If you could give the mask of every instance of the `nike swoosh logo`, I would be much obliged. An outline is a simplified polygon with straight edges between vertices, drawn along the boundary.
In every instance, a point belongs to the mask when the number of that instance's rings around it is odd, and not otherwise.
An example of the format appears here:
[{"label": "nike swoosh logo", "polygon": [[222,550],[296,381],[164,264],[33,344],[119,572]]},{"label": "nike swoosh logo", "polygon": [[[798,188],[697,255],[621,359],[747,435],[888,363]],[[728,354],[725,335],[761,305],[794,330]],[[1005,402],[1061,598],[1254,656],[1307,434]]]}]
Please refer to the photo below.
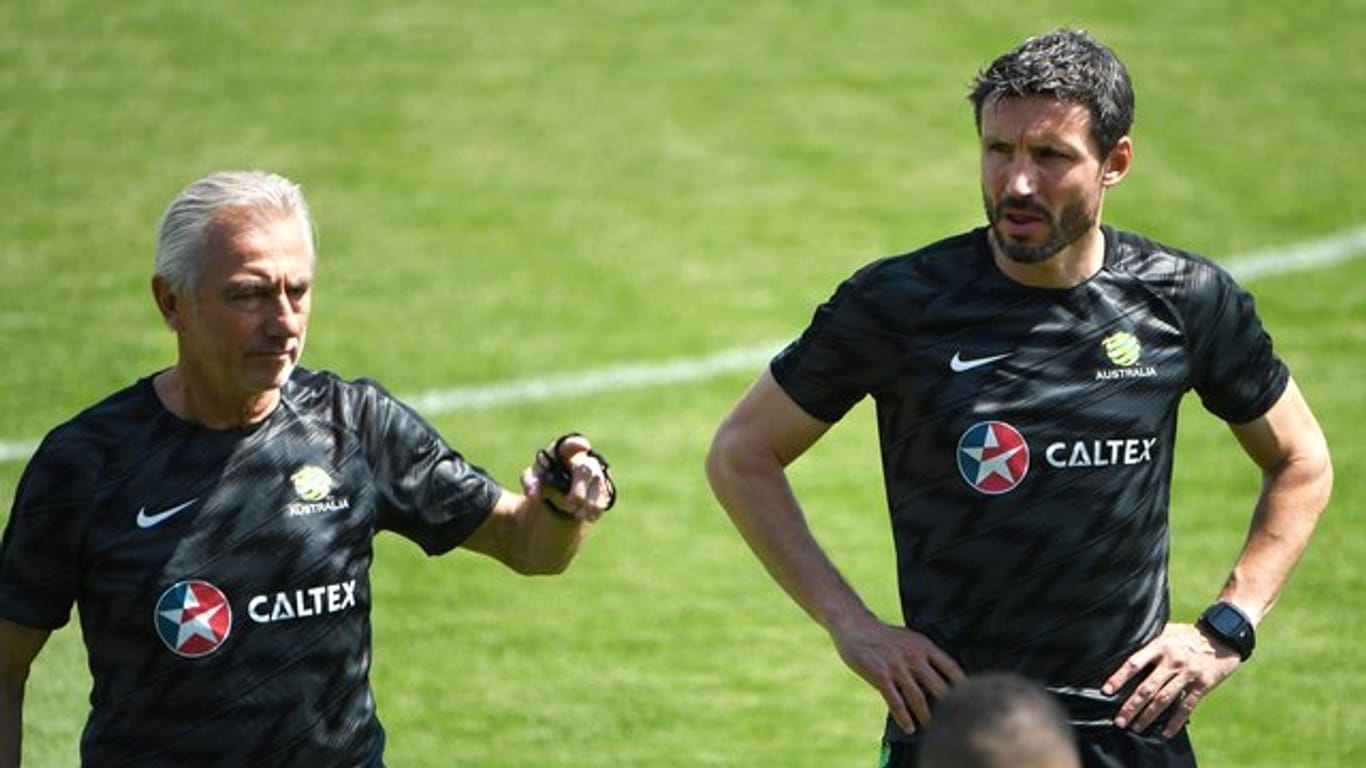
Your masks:
[{"label": "nike swoosh logo", "polygon": [[956,373],[960,373],[972,370],[979,367],[987,365],[1011,356],[1014,353],[1010,352],[980,358],[966,359],[961,358],[960,353],[956,352],[955,353],[949,364],[952,371]]},{"label": "nike swoosh logo", "polygon": [[145,529],[153,527],[191,506],[197,501],[197,497],[187,502],[151,515],[146,514],[146,507],[140,509],[136,518],[136,522],[139,527]]}]

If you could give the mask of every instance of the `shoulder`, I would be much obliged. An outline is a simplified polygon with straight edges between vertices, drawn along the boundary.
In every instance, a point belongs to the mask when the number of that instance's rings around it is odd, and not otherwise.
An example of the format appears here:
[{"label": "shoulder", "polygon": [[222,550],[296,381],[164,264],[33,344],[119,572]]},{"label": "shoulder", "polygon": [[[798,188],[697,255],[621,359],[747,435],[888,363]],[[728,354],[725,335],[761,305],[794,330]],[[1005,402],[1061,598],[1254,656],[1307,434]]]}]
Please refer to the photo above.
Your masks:
[{"label": "shoulder", "polygon": [[1236,282],[1228,271],[1205,256],[1156,241],[1134,233],[1111,229],[1115,242],[1111,267],[1135,277],[1151,287],[1185,295],[1212,290],[1227,290],[1236,287]]},{"label": "shoulder", "polygon": [[331,371],[301,368],[296,368],[282,391],[282,398],[300,418],[329,423],[345,429],[363,433],[401,428],[406,431],[428,431],[425,421],[410,407],[392,395],[384,385],[370,378],[347,379]]},{"label": "shoulder", "polygon": [[282,398],[295,408],[303,412],[333,411],[335,415],[342,415],[354,409],[365,409],[399,404],[386,388],[376,380],[368,378],[347,379],[329,370],[315,370],[299,367],[293,373],[282,389]]},{"label": "shoulder", "polygon": [[1255,301],[1251,293],[1242,286],[1228,270],[1205,256],[1148,239],[1132,233],[1114,231],[1116,243],[1110,266],[1112,271],[1136,280],[1143,290],[1175,311],[1187,331],[1196,336],[1202,335],[1215,326],[1220,318],[1252,319],[1255,312]]},{"label": "shoulder", "polygon": [[984,228],[939,241],[917,250],[882,258],[864,265],[840,283],[831,296],[817,307],[805,337],[808,343],[832,330],[834,339],[843,339],[852,333],[861,336],[860,344],[872,339],[890,339],[884,331],[889,328],[904,329],[915,323],[922,310],[937,302],[958,300],[980,283],[985,261],[989,262]]},{"label": "shoulder", "polygon": [[986,257],[985,229],[978,229],[940,240],[916,250],[881,258],[863,266],[841,284],[839,293],[847,297],[858,297],[875,303],[889,301],[902,305],[919,297],[927,299],[953,292],[957,287],[971,284],[981,277]]},{"label": "shoulder", "polygon": [[150,376],[114,393],[85,409],[69,420],[52,429],[43,441],[40,453],[58,452],[63,454],[96,455],[116,449],[124,443],[129,432],[146,422],[161,410],[152,387]]},{"label": "shoulder", "polygon": [[977,229],[940,240],[915,250],[879,259],[861,268],[853,277],[864,278],[877,277],[935,282],[952,281],[973,273],[977,266],[974,261],[983,254],[985,243],[985,229]]},{"label": "shoulder", "polygon": [[66,496],[79,494],[90,488],[111,465],[117,465],[122,455],[128,461],[129,435],[139,431],[154,420],[161,411],[151,383],[151,377],[146,377],[112,394],[50,430],[41,442],[25,470],[24,484],[31,490],[42,490],[52,496]]}]

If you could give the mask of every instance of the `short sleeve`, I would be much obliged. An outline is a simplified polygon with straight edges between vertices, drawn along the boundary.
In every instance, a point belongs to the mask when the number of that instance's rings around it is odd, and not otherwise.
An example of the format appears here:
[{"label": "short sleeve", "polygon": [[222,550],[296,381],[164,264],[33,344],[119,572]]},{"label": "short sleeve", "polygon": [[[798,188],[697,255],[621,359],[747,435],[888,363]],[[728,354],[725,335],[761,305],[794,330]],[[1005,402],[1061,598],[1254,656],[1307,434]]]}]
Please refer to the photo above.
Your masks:
[{"label": "short sleeve", "polygon": [[867,266],[842,283],[831,297],[816,309],[811,322],[798,339],[788,345],[770,362],[770,371],[783,390],[810,415],[827,423],[835,423],[866,396],[875,392],[888,378],[899,357],[898,349],[904,342],[895,330],[897,323],[882,308],[874,291],[876,275],[888,261],[883,260]]},{"label": "short sleeve", "polygon": [[68,623],[80,581],[80,544],[90,502],[92,469],[73,451],[70,443],[49,437],[40,447],[21,478],[0,545],[0,616],[19,624],[36,628],[54,630]]},{"label": "short sleeve", "polygon": [[381,503],[377,527],[393,531],[415,542],[431,555],[443,553],[461,544],[491,513],[503,489],[481,468],[468,462],[439,435],[436,430],[411,409],[394,399],[372,382],[358,384],[363,393],[360,424],[361,438],[368,453]]},{"label": "short sleeve", "polygon": [[1192,316],[1189,329],[1194,339],[1192,385],[1207,410],[1230,424],[1246,423],[1265,414],[1283,394],[1290,376],[1287,366],[1275,353],[1272,340],[1257,314],[1253,297],[1236,283],[1231,276],[1211,263],[1196,262],[1191,277]]}]

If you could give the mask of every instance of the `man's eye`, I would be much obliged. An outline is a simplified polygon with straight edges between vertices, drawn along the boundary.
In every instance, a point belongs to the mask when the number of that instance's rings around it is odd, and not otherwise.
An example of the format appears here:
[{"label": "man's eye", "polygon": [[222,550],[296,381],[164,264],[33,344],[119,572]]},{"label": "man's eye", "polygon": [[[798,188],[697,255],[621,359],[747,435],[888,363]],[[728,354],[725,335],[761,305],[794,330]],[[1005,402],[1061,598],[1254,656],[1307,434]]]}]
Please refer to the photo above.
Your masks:
[{"label": "man's eye", "polygon": [[227,291],[227,298],[231,301],[248,301],[261,298],[267,292],[262,287],[256,286],[241,286],[232,288]]}]

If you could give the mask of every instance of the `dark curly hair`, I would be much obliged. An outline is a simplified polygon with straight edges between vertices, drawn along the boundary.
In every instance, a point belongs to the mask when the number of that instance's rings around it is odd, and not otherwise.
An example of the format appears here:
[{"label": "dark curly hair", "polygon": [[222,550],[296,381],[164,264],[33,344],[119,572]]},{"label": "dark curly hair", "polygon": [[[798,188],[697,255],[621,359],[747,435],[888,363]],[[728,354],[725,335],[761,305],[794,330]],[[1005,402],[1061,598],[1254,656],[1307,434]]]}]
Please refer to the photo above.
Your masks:
[{"label": "dark curly hair", "polygon": [[1003,99],[1036,96],[1046,96],[1086,106],[1091,116],[1091,132],[1103,157],[1107,156],[1121,138],[1129,133],[1134,117],[1134,93],[1127,70],[1113,52],[1084,31],[1064,29],[1027,39],[1016,48],[998,58],[976,75],[968,98],[973,104],[977,128],[980,134],[983,105]]}]

